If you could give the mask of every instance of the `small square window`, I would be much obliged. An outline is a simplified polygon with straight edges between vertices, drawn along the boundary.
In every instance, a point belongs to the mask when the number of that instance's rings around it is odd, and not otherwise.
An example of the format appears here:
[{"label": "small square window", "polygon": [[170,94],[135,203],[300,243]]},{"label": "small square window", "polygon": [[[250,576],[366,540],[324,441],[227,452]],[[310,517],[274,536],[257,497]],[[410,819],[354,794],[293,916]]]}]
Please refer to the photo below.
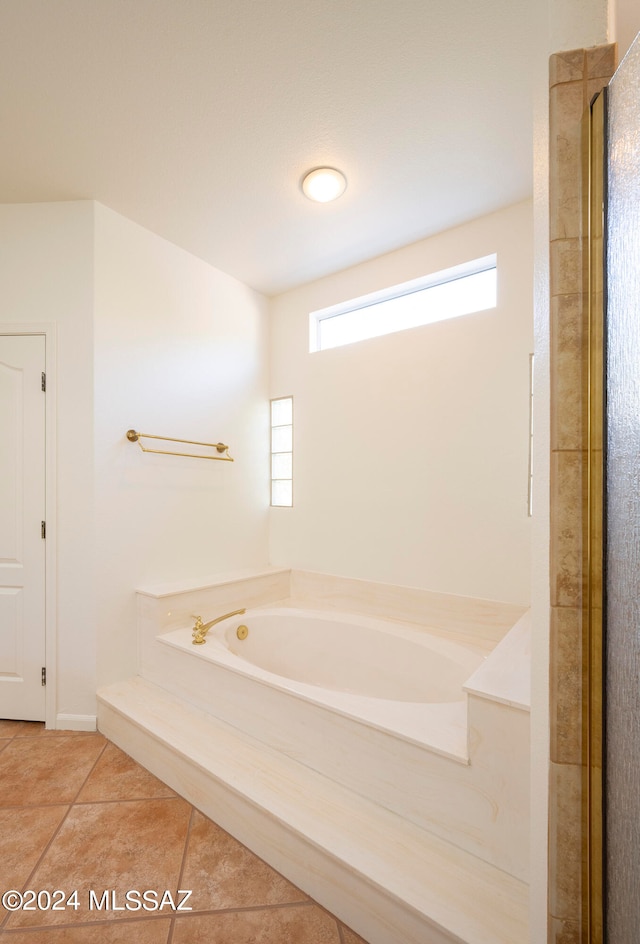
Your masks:
[{"label": "small square window", "polygon": [[293,402],[291,397],[286,397],[271,401],[271,422],[272,426],[286,426],[292,424]]},{"label": "small square window", "polygon": [[272,443],[271,448],[273,454],[282,453],[292,453],[292,425],[286,426],[276,426],[272,427]]},{"label": "small square window", "polygon": [[272,479],[292,479],[292,453],[272,453]]},{"label": "small square window", "polygon": [[292,480],[272,480],[272,506],[288,507],[292,507]]}]

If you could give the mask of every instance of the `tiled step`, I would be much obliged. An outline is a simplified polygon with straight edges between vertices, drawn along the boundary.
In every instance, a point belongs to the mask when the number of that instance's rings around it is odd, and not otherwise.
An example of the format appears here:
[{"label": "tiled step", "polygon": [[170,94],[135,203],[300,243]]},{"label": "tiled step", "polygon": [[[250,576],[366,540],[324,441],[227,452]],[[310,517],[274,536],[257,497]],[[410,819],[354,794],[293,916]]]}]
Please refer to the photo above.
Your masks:
[{"label": "tiled step", "polygon": [[152,683],[138,677],[99,691],[99,729],[119,746],[373,944],[525,944],[528,940],[528,888],[524,883],[414,825],[194,707]]}]

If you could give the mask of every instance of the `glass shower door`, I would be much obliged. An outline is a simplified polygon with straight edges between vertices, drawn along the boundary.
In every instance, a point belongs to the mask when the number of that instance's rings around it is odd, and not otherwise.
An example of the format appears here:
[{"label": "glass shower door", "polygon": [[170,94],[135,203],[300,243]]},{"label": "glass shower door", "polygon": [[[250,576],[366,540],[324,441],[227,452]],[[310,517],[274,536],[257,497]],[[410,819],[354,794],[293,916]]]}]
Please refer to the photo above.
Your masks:
[{"label": "glass shower door", "polygon": [[609,85],[608,98],[606,265],[606,402],[605,659],[605,939],[612,944],[637,944],[640,940],[640,40],[638,36]]}]

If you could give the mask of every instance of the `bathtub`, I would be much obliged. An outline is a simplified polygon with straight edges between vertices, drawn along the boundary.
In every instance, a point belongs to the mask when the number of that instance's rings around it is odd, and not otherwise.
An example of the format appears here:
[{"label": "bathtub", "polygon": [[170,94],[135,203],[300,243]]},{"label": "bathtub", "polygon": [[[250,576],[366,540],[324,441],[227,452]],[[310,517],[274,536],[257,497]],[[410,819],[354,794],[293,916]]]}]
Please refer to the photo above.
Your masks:
[{"label": "bathtub", "polygon": [[[425,941],[522,941],[526,940],[529,810],[529,716],[523,699],[499,681],[528,674],[518,628],[525,607],[279,569],[138,591],[138,676],[99,690],[99,730],[369,940],[396,944]],[[204,645],[192,645],[193,612],[208,619],[244,606],[247,612],[212,626]],[[241,625],[248,627],[246,638],[238,638]]]},{"label": "bathtub", "polygon": [[[468,760],[465,682],[482,663],[486,655],[481,646],[459,644],[443,635],[400,623],[345,613],[287,607],[254,608],[220,623],[211,628],[203,645],[193,646],[191,626],[158,635],[157,642],[188,655],[201,674],[207,665],[225,670],[227,678],[216,677],[215,683],[223,701],[235,704],[225,719],[234,724],[247,711],[238,705],[239,699],[256,701],[248,683],[263,689],[257,700],[269,715],[270,700],[265,701],[265,690],[271,690],[409,741],[464,763]],[[282,715],[301,711],[292,702],[282,702]],[[282,721],[273,716],[272,723],[282,729]],[[238,699],[231,697],[237,689]]]},{"label": "bathtub", "polygon": [[[187,752],[195,770],[214,768],[231,793],[224,801],[231,819],[249,796],[254,804],[266,789],[279,796],[284,781],[304,806],[307,776],[319,777],[329,793],[334,785],[429,834],[525,881],[528,865],[528,712],[509,699],[483,689],[478,677],[500,664],[511,678],[520,659],[511,649],[500,658],[500,651],[515,631],[524,608],[361,583],[348,595],[341,583],[326,578],[312,600],[309,585],[295,598],[272,575],[240,579],[186,591],[174,589],[139,593],[138,676],[130,694],[136,712],[148,716],[150,736],[172,744],[177,756]],[[192,645],[193,613],[200,613],[205,621],[244,606],[247,611],[212,626],[203,645]],[[196,803],[208,808],[208,791],[184,772]],[[332,810],[310,799],[310,808],[332,819]],[[237,780],[236,764],[244,765],[249,782]],[[296,834],[306,835],[303,812],[295,825]],[[324,606],[324,598],[339,599],[340,605]],[[280,803],[276,817],[287,818],[286,809]],[[239,638],[239,627],[247,626],[246,638]],[[161,702],[162,692],[169,696],[166,709]],[[152,685],[146,705],[145,685]],[[374,612],[363,616],[364,605]]]}]

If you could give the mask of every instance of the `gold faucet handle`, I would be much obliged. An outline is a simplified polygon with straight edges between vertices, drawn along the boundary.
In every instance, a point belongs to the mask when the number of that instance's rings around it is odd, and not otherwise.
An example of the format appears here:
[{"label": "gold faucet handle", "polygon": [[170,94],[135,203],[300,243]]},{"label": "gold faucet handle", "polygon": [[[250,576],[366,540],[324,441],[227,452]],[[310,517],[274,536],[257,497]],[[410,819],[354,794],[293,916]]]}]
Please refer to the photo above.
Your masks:
[{"label": "gold faucet handle", "polygon": [[205,640],[203,632],[203,627],[204,625],[202,621],[201,616],[192,614],[192,616],[196,621],[194,626],[192,630],[193,644],[203,644]]}]

